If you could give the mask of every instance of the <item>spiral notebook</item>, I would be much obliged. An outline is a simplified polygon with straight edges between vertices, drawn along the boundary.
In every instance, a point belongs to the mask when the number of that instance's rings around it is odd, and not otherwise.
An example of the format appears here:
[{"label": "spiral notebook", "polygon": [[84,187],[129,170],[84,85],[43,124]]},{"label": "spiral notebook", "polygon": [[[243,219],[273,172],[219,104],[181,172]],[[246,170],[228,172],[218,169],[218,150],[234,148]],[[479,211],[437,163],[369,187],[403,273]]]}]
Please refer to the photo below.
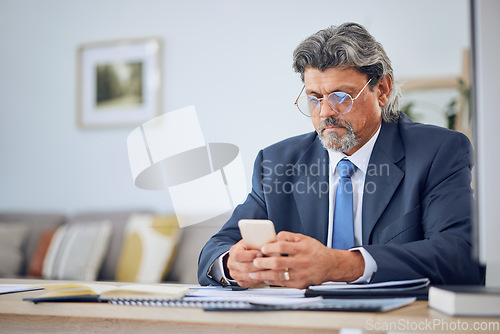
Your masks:
[{"label": "spiral notebook", "polygon": [[238,300],[204,297],[186,297],[176,300],[162,299],[152,300],[126,299],[115,298],[106,302],[116,305],[163,307],[193,307],[202,308],[206,311],[333,311],[356,312],[384,312],[405,306],[415,301],[415,298],[364,299],[349,300],[345,299],[323,299],[322,297],[308,298],[301,298],[301,300],[291,299],[287,300],[283,299],[264,299]]}]

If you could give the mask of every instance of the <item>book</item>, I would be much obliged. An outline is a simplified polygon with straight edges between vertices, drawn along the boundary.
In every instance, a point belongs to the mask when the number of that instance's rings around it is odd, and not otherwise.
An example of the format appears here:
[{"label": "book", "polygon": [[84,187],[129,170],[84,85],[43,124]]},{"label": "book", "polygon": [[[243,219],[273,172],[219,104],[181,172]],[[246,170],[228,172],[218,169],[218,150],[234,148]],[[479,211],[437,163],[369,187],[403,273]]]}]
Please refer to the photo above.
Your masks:
[{"label": "book", "polygon": [[36,303],[41,302],[101,302],[119,298],[148,300],[161,299],[177,299],[183,297],[189,292],[189,288],[180,286],[156,285],[134,284],[116,286],[114,285],[98,283],[63,283],[61,284],[54,284],[43,286],[44,289],[48,291],[38,297],[25,299]]},{"label": "book", "polygon": [[479,286],[463,286],[458,285],[454,286],[431,286],[429,290],[429,306],[437,310],[452,316],[500,316],[500,288]]},{"label": "book", "polygon": [[342,290],[346,289],[350,290],[365,289],[382,289],[386,288],[395,289],[397,288],[402,289],[407,289],[407,290],[420,288],[428,286],[430,282],[428,278],[422,278],[418,279],[404,280],[394,281],[390,281],[375,283],[357,283],[335,282],[326,282],[320,285],[309,286],[309,290],[323,291],[338,290]]},{"label": "book", "polygon": [[426,278],[419,279],[363,284],[356,284],[336,282],[329,282],[314,286],[309,287],[305,294],[306,297],[322,296],[324,298],[338,298],[355,299],[378,298],[400,298],[415,297],[419,300],[427,300],[428,294],[428,288],[430,281]]}]

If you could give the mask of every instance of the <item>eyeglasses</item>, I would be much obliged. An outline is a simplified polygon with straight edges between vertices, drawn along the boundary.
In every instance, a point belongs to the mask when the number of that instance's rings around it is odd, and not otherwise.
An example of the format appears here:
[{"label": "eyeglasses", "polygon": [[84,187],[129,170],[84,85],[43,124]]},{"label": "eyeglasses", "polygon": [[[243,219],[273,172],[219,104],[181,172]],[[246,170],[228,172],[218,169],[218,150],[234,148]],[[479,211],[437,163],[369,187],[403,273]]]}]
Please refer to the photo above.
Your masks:
[{"label": "eyeglasses", "polygon": [[342,92],[334,92],[329,94],[327,98],[319,98],[312,96],[306,95],[302,95],[305,88],[305,85],[302,89],[294,104],[295,104],[301,113],[306,116],[311,117],[319,115],[321,110],[321,104],[322,100],[327,99],[329,106],[336,112],[340,114],[346,114],[352,109],[353,103],[361,94],[372,79],[370,79],[361,90],[356,97],[352,98],[348,93]]}]

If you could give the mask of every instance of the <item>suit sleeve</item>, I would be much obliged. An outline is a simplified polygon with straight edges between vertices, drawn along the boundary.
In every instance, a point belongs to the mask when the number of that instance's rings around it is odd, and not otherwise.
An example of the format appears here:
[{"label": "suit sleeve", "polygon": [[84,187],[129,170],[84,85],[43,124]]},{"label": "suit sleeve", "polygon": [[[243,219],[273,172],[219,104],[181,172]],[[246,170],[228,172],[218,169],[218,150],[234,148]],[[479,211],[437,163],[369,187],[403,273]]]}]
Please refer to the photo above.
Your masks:
[{"label": "suit sleeve", "polygon": [[221,229],[218,233],[211,237],[202,250],[198,262],[198,280],[201,285],[220,285],[221,283],[207,276],[213,262],[221,255],[226,252],[236,243],[241,240],[241,236],[238,226],[239,219],[267,219],[267,213],[263,189],[262,191],[263,159],[263,152],[260,151],[255,161],[252,182],[252,189],[244,203],[236,207],[231,217]]},{"label": "suit sleeve", "polygon": [[472,256],[471,237],[471,229],[473,194],[470,186],[472,164],[470,143],[464,135],[456,133],[452,133],[445,137],[438,149],[432,161],[422,189],[414,189],[420,192],[420,205],[418,209],[420,216],[420,225],[424,236],[423,240],[401,243],[389,239],[385,244],[369,245],[363,246],[375,259],[378,269],[372,278],[372,282],[428,277],[433,284],[484,284],[484,275]]}]

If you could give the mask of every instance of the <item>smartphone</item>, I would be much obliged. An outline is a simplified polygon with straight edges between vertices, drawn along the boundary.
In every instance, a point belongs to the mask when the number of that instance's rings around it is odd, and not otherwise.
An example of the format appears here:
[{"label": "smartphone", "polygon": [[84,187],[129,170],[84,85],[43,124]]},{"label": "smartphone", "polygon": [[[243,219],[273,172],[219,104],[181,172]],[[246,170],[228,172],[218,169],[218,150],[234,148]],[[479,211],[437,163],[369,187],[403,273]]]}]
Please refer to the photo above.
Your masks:
[{"label": "smartphone", "polygon": [[249,219],[243,219],[238,222],[239,229],[243,239],[246,246],[252,249],[256,249],[260,250],[263,245],[267,243],[275,240],[276,234],[273,222],[269,220]]}]

